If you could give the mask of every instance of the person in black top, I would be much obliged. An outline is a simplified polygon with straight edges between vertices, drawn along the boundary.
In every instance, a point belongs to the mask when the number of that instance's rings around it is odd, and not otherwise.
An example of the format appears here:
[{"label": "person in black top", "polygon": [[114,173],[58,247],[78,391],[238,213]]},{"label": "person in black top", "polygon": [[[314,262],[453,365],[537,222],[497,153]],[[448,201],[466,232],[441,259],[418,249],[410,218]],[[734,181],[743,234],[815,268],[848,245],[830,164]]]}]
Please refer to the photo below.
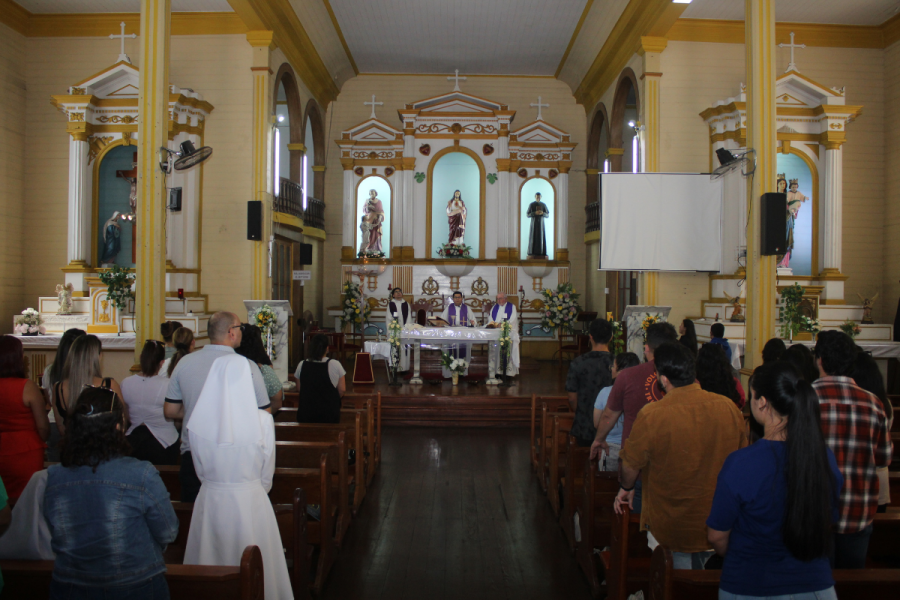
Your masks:
[{"label": "person in black top", "polygon": [[589,447],[593,442],[596,432],[593,422],[594,403],[600,390],[612,384],[611,370],[613,359],[607,348],[613,333],[612,325],[604,319],[595,319],[590,326],[591,351],[574,359],[570,366],[566,382],[570,406],[575,414],[572,428],[570,432],[576,439],[580,446]]},{"label": "person in black top", "polygon": [[295,376],[298,381],[299,402],[297,412],[297,421],[301,423],[339,423],[340,417],[341,399],[346,390],[345,376],[346,372],[339,361],[326,358],[328,339],[325,335],[317,334],[310,341],[310,359],[304,360],[298,365]]},{"label": "person in black top", "polygon": [[679,327],[679,333],[680,335],[679,342],[687,348],[695,358],[698,356],[698,342],[694,322],[690,319],[684,319]]}]

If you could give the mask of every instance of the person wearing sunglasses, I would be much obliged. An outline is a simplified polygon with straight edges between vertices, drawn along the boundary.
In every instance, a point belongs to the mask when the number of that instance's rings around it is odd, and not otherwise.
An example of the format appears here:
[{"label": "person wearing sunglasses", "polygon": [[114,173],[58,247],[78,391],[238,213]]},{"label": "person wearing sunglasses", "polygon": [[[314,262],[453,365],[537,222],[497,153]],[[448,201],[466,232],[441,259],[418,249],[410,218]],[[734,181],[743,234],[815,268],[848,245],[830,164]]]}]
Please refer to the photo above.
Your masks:
[{"label": "person wearing sunglasses", "polygon": [[61,445],[61,464],[49,466],[44,497],[44,514],[50,530],[52,548],[56,555],[50,587],[50,598],[113,598],[144,599],[169,598],[163,554],[164,547],[176,539],[179,526],[169,496],[156,468],[149,463],[128,456],[130,448],[126,439],[125,404],[115,392],[107,388],[87,386],[70,406],[67,424]]}]

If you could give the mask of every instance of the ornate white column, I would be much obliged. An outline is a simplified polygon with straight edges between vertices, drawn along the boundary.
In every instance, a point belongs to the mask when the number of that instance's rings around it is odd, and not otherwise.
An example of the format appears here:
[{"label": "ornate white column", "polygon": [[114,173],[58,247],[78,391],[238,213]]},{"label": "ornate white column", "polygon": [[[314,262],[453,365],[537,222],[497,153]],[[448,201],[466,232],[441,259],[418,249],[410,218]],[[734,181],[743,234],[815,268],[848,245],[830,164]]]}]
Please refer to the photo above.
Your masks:
[{"label": "ornate white column", "polygon": [[356,257],[357,248],[355,239],[356,227],[355,217],[356,213],[353,193],[355,188],[354,173],[351,159],[344,164],[343,177],[343,200],[342,259],[351,259]]},{"label": "ornate white column", "polygon": [[820,262],[823,274],[835,274],[840,273],[842,260],[842,152],[841,141],[826,141],[825,146],[825,159],[820,188],[822,193],[820,214],[822,218],[821,225]]},{"label": "ornate white column", "polygon": [[755,175],[747,181],[748,201],[751,212],[747,230],[747,250],[745,348],[744,372],[748,373],[761,362],[761,351],[764,344],[775,335],[776,305],[776,280],[775,257],[760,255],[761,194],[775,190],[777,147],[775,85],[775,0],[745,0],[745,39],[747,86],[747,146],[756,150],[757,163]]},{"label": "ornate white column", "polygon": [[391,218],[392,222],[391,226],[390,253],[390,258],[395,259],[400,259],[402,252],[401,248],[402,242],[406,235],[405,230],[405,210],[402,208],[404,196],[405,179],[403,175],[406,171],[400,170],[395,172],[389,180],[392,186],[392,196],[391,201],[392,213]]},{"label": "ornate white column", "polygon": [[166,270],[166,180],[158,165],[158,148],[168,144],[168,125],[171,0],[141,0],[140,28],[141,60],[139,97],[137,206],[136,291],[135,303],[136,321],[135,358],[138,362],[145,341],[158,336],[165,314]]},{"label": "ornate white column", "polygon": [[70,141],[68,201],[68,226],[67,253],[68,265],[64,268],[66,284],[72,283],[76,294],[88,291],[84,278],[91,261],[91,228],[92,207],[91,194],[92,186],[90,165],[88,136],[85,131],[70,131],[71,137]]},{"label": "ornate white column", "polygon": [[568,260],[568,213],[569,209],[568,186],[568,172],[561,172],[556,180],[556,189],[558,196],[556,203],[557,214],[556,219],[557,226],[555,256],[557,260]]}]

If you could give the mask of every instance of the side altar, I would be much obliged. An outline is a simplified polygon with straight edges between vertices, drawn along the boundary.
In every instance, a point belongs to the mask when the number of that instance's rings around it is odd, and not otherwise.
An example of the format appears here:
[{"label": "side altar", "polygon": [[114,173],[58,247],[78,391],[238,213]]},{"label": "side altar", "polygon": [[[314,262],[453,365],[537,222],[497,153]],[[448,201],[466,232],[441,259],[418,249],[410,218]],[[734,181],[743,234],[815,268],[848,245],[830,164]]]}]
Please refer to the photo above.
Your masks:
[{"label": "side altar", "polygon": [[[517,113],[507,104],[461,92],[459,76],[447,78],[457,84],[450,93],[397,106],[396,119],[378,119],[375,108],[390,110],[372,96],[370,117],[343,132],[335,142],[340,149],[343,174],[342,281],[361,281],[373,312],[367,336],[383,335],[389,288],[399,287],[410,304],[433,315],[442,312],[454,291],[462,291],[467,305],[480,315],[501,291],[516,305],[523,324],[522,339],[556,340],[554,333],[538,328],[542,306],[540,291],[569,281],[569,176],[575,144],[568,133],[543,119],[541,110],[549,106],[538,98],[536,119],[517,129],[514,124]],[[340,329],[340,310],[334,307],[327,312]]]}]

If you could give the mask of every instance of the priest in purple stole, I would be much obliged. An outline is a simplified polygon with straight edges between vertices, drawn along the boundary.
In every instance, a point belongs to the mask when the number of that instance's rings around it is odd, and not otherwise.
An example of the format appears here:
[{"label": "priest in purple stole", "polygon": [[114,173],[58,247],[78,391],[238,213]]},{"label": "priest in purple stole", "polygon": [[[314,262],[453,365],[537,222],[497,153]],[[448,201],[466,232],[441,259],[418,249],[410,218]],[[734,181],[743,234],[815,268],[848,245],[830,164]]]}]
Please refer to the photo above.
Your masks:
[{"label": "priest in purple stole", "polygon": [[[402,289],[398,287],[391,289],[391,297],[388,303],[387,310],[387,316],[385,330],[388,336],[390,335],[389,326],[390,322],[396,319],[399,323],[401,328],[415,323],[415,317],[408,302],[404,299]],[[409,370],[409,347],[404,344],[400,350],[400,364],[399,371],[403,372]]]},{"label": "priest in purple stole", "polygon": [[[470,308],[463,303],[463,294],[459,291],[455,291],[452,296],[453,302],[442,313],[441,318],[448,322],[451,327],[469,327],[475,325],[474,314]],[[461,346],[455,344],[453,349],[450,353],[457,358],[467,358],[469,355],[468,348],[468,344]]]},{"label": "priest in purple stole", "polygon": [[[509,321],[513,331],[517,331],[518,327],[518,320],[516,307],[507,301],[507,295],[503,292],[499,292],[496,297],[497,303],[491,308],[490,315],[490,323],[498,324],[504,321]],[[519,346],[518,341],[513,340],[512,348],[510,356],[506,366],[506,374],[511,376],[518,375],[519,355]],[[498,374],[502,374],[500,370],[502,362],[499,346],[495,347],[491,346],[489,351],[497,367]]]}]

